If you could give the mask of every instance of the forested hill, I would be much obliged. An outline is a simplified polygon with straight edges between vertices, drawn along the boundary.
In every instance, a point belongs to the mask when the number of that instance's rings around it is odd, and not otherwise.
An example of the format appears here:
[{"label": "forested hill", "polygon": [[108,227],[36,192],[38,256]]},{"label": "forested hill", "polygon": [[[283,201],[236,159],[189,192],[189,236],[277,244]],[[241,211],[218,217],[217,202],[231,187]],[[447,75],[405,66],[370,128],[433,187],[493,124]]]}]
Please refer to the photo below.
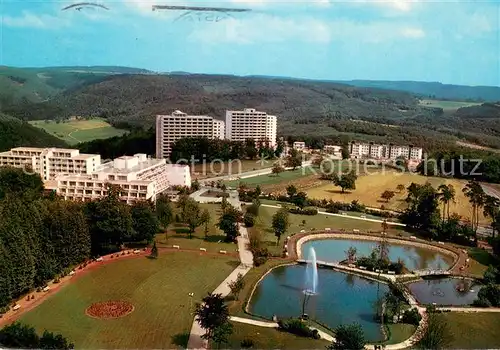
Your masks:
[{"label": "forested hill", "polygon": [[44,147],[67,147],[67,144],[63,141],[53,136],[38,128],[34,127],[28,123],[15,118],[0,114],[0,152],[8,150],[15,147],[21,146]]},{"label": "forested hill", "polygon": [[445,84],[437,82],[398,81],[383,81],[361,80],[352,80],[348,81],[339,81],[353,86],[362,87],[388,89],[408,92],[426,97],[431,97],[436,99],[453,100],[484,101],[489,102],[500,101],[500,87],[488,86],[469,86]]}]

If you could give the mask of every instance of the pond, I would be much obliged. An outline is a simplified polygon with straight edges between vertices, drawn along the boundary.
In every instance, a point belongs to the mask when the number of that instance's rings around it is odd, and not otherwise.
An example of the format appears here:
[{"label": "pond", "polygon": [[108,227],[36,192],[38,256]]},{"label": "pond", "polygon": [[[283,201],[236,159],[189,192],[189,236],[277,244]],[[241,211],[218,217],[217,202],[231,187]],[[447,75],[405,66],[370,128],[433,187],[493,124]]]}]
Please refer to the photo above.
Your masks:
[{"label": "pond", "polygon": [[419,303],[424,304],[432,304],[448,306],[460,306],[471,305],[477,297],[477,294],[481,288],[481,285],[469,280],[464,280],[456,278],[442,278],[438,279],[430,279],[414,282],[409,284],[408,287]]},{"label": "pond", "polygon": [[258,285],[253,295],[250,305],[250,313],[270,319],[275,315],[279,318],[298,317],[303,313],[303,307],[305,302],[304,312],[309,315],[310,319],[315,320],[331,328],[344,324],[356,322],[361,325],[368,340],[373,342],[383,340],[380,324],[374,321],[375,305],[377,298],[377,290],[379,286],[379,295],[382,296],[389,290],[387,285],[349,274],[333,271],[329,269],[318,269],[318,279],[317,294],[308,296],[304,293],[305,285],[306,265],[292,265],[275,268]]},{"label": "pond", "polygon": [[[453,261],[452,257],[433,250],[409,245],[401,244],[389,243],[389,259],[394,262],[399,258],[404,261],[406,268],[410,270],[430,269],[447,269],[452,265]],[[357,248],[357,256],[368,256],[377,245],[376,241],[342,239],[325,239],[323,240],[312,240],[305,242],[302,246],[302,252],[308,252],[311,246],[316,250],[317,261],[337,262],[347,259],[347,250],[351,247]]]}]

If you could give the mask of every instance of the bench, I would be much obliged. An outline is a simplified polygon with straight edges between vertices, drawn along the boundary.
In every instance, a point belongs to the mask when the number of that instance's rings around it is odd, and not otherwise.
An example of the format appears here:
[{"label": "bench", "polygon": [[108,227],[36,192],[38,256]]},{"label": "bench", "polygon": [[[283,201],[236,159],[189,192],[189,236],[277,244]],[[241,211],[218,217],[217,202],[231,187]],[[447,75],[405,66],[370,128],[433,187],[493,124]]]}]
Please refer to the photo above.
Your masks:
[{"label": "bench", "polygon": [[22,307],[18,304],[17,304],[13,307],[13,311],[16,311],[20,309]]},{"label": "bench", "polygon": [[329,228],[325,228],[325,231],[330,231],[332,229]]},{"label": "bench", "polygon": [[180,249],[180,246],[176,245],[171,246],[175,249]]},{"label": "bench", "polygon": [[75,273],[75,271],[70,271],[69,274],[69,276],[73,276]]},{"label": "bench", "polygon": [[102,259],[104,258],[100,257],[95,260],[98,262],[100,262],[104,260]]},{"label": "bench", "polygon": [[200,251],[206,252],[206,248],[199,248]]},{"label": "bench", "polygon": [[394,272],[396,271],[388,271],[388,274],[393,275],[397,274]]},{"label": "bench", "polygon": [[439,241],[438,244],[443,245],[446,243]]},{"label": "bench", "polygon": [[410,239],[415,240],[416,240],[416,236],[410,236]]},{"label": "bench", "polygon": [[43,292],[46,292],[51,288],[47,286],[42,289]]},{"label": "bench", "polygon": [[306,230],[301,230],[300,233],[304,233],[305,231]]},{"label": "bench", "polygon": [[367,270],[367,267],[363,266],[360,266],[359,269],[363,270]]},{"label": "bench", "polygon": [[366,215],[361,215],[360,218],[366,218]]},{"label": "bench", "polygon": [[227,251],[223,250],[220,250],[219,253],[223,254],[227,254]]},{"label": "bench", "polygon": [[139,254],[140,252],[140,250],[136,249],[136,251],[135,249],[133,253],[135,254]]},{"label": "bench", "polygon": [[358,233],[361,231],[358,229],[353,229],[353,232]]}]

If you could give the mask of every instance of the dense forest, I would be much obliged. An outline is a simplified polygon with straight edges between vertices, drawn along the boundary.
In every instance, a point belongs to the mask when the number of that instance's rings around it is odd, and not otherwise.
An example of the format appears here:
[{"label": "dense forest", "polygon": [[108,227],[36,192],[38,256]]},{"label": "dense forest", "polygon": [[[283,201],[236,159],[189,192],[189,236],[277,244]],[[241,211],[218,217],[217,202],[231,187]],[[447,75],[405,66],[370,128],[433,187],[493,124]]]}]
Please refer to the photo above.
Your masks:
[{"label": "dense forest", "polygon": [[0,114],[0,152],[8,150],[14,147],[22,146],[43,147],[49,146],[58,147],[65,147],[67,146],[65,142],[49,134],[44,131],[29,124],[19,119]]},{"label": "dense forest", "polygon": [[108,195],[102,199],[88,203],[65,201],[52,194],[45,194],[41,178],[36,175],[27,175],[20,169],[0,168],[0,254],[0,313],[14,299],[36,288],[44,286],[47,281],[68,273],[70,269],[90,258],[119,250],[124,242],[150,242],[159,229],[155,208],[150,202],[138,202],[130,206],[118,200],[119,189],[112,186],[107,189]]}]

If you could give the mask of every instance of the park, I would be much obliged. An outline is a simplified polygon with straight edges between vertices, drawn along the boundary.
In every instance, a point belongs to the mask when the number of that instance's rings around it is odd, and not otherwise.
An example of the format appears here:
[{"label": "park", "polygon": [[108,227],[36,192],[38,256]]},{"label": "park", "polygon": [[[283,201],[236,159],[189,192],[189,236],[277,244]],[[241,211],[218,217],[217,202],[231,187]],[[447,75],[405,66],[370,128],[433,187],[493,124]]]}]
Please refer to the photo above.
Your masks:
[{"label": "park", "polygon": [[[469,200],[461,190],[468,185],[458,180],[431,178],[428,185],[422,176],[390,173],[387,179],[373,175],[359,176],[355,188],[343,192],[334,183],[315,178],[320,185],[302,190],[299,175],[296,189],[288,185],[282,194],[260,193],[256,187],[277,184],[280,177],[293,179],[297,171],[290,170],[290,175],[261,175],[248,179],[250,184],[233,191],[219,184],[200,189],[193,188],[173,202],[166,198],[162,199],[151,213],[159,223],[150,237],[141,237],[122,248],[72,266],[70,273],[60,275],[47,283],[47,287],[30,291],[17,300],[0,318],[0,327],[16,321],[30,325],[40,334],[45,330],[63,335],[79,348],[195,348],[201,347],[260,348],[326,348],[346,334],[361,334],[354,348],[385,346],[389,349],[401,349],[439,341],[447,346],[465,348],[500,346],[493,330],[500,322],[499,308],[489,298],[498,281],[498,271],[490,266],[498,263],[492,253],[458,237],[430,239],[423,227],[413,227],[393,213],[414,205],[405,200],[412,182],[418,185],[416,192],[451,184],[456,188],[456,202],[450,205],[450,211],[467,214]],[[203,315],[203,305],[219,305],[224,321],[212,329],[198,325],[195,316]],[[425,337],[427,327],[441,327],[447,325],[443,339]],[[449,220],[441,202],[436,199],[436,212],[445,223]],[[132,220],[140,212],[151,210],[138,205],[132,207]],[[390,188],[395,194],[388,199],[381,198],[381,194]],[[138,220],[138,228],[146,228],[144,221]],[[375,307],[382,299],[384,310]],[[250,253],[252,264],[245,263]],[[318,176],[306,173],[305,177]]]}]

